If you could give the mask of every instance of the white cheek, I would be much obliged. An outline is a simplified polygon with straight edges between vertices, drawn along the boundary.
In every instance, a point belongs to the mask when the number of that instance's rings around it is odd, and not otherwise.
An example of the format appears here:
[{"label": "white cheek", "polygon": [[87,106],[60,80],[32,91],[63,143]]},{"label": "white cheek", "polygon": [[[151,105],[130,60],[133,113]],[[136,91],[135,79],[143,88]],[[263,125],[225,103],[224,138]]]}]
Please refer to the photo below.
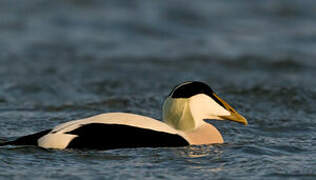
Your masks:
[{"label": "white cheek", "polygon": [[211,116],[215,116],[213,117],[220,116],[226,116],[230,115],[230,112],[225,109],[214,100],[208,96],[203,94],[201,94],[193,97],[190,98],[192,98],[190,101],[190,106],[193,113],[197,116],[201,116],[201,118],[208,118]]},{"label": "white cheek", "polygon": [[211,111],[211,115],[220,116],[227,116],[231,114],[231,113],[224,108],[220,105],[214,100],[211,97],[209,102],[210,106],[211,110],[212,109]]}]

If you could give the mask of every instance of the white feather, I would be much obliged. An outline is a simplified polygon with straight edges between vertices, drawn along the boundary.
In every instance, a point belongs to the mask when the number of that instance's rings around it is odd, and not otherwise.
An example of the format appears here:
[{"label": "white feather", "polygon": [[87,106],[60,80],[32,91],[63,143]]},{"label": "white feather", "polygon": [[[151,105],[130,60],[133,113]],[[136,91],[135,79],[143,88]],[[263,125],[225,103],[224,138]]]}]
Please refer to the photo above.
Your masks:
[{"label": "white feather", "polygon": [[178,134],[183,136],[183,133],[176,130],[172,128],[166,124],[160,121],[147,117],[139,115],[126,113],[108,113],[106,114],[102,114],[88,118],[79,120],[76,120],[61,124],[57,126],[48,134],[39,139],[38,143],[40,147],[49,148],[55,148],[62,149],[66,148],[69,143],[76,137],[76,135],[66,134],[65,133],[76,129],[80,127],[81,125],[93,123],[114,124],[128,125],[130,126],[148,129],[161,132],[165,132],[171,134]]}]

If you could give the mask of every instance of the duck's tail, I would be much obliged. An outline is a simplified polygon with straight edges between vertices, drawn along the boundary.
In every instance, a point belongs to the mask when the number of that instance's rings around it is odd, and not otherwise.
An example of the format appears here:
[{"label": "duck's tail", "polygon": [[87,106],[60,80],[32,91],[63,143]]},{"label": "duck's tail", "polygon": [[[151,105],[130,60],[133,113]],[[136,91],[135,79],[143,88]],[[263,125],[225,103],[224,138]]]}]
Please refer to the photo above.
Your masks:
[{"label": "duck's tail", "polygon": [[38,143],[38,139],[49,133],[52,130],[50,129],[48,130],[42,131],[37,133],[25,136],[18,138],[17,139],[12,141],[8,141],[0,143],[0,146],[11,145],[36,145],[37,147]]},{"label": "duck's tail", "polygon": [[5,142],[0,142],[0,146],[10,145],[10,142],[12,141],[3,141]]}]

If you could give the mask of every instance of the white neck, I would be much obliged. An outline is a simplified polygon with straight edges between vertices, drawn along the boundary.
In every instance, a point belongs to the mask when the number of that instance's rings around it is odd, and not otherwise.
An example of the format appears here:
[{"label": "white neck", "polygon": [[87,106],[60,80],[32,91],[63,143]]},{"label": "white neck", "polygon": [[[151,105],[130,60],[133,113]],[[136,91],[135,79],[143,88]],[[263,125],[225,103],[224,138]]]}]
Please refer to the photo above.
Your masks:
[{"label": "white neck", "polygon": [[167,98],[164,103],[163,108],[163,119],[165,123],[178,130],[185,131],[190,131],[195,129],[205,123],[203,120],[203,117],[198,114],[199,113],[192,112],[190,104],[190,100],[182,98],[176,99]]}]

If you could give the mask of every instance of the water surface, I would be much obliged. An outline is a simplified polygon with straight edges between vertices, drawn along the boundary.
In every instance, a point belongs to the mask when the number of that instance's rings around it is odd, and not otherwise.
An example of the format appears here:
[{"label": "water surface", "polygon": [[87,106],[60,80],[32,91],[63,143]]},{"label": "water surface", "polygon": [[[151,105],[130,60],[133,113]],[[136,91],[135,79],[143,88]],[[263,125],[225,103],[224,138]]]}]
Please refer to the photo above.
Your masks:
[{"label": "water surface", "polygon": [[1,0],[0,5],[0,139],[6,140],[49,128],[61,123],[102,113],[115,111],[130,112],[161,119],[161,105],[165,97],[174,86],[182,81],[195,80],[207,82],[222,97],[247,118],[249,123],[247,127],[227,121],[209,121],[221,131],[226,143],[222,145],[199,146],[176,148],[153,148],[121,149],[105,151],[68,151],[48,150],[35,147],[0,147],[0,179],[124,179],[128,178],[175,179],[316,179],[316,126],[315,122],[316,74],[316,30],[315,17],[316,3],[312,1],[205,1],[116,1],[88,1]]}]

